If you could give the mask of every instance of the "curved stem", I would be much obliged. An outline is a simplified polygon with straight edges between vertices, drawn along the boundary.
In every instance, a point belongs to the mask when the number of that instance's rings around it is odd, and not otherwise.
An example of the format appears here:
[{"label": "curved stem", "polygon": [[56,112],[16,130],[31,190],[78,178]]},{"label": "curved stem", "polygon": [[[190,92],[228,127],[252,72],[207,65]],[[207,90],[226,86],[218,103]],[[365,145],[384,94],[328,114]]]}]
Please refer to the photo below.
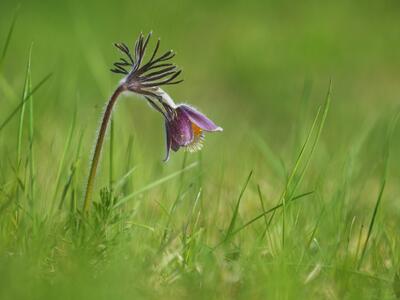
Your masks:
[{"label": "curved stem", "polygon": [[90,207],[92,193],[93,191],[96,174],[100,158],[102,148],[108,125],[112,112],[114,106],[119,96],[125,89],[124,85],[119,85],[112,95],[109,100],[105,111],[102,120],[101,125],[97,139],[95,148],[92,160],[86,188],[85,196],[84,200],[83,209],[84,214],[88,212]]}]

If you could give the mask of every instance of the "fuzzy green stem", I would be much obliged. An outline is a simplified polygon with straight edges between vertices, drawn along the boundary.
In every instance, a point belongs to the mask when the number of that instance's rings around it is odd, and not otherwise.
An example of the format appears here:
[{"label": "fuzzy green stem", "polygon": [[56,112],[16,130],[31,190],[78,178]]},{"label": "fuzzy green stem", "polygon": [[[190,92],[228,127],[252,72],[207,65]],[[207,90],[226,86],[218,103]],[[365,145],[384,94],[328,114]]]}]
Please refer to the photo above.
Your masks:
[{"label": "fuzzy green stem", "polygon": [[83,213],[87,214],[90,208],[91,201],[91,197],[93,192],[94,184],[97,170],[100,159],[101,153],[102,148],[108,125],[114,106],[119,96],[125,89],[124,85],[119,85],[110,98],[107,104],[107,106],[103,116],[99,132],[97,139],[95,148],[92,160],[86,188],[86,190],[83,207]]}]

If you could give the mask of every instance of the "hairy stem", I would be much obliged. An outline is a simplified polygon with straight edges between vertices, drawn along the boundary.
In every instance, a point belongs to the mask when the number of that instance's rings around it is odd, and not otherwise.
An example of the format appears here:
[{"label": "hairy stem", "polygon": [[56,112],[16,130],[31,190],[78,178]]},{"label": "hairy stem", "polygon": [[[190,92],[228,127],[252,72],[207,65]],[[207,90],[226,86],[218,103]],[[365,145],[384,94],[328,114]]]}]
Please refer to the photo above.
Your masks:
[{"label": "hairy stem", "polygon": [[125,89],[124,85],[120,85],[114,92],[108,101],[107,106],[102,119],[101,125],[97,139],[95,149],[94,151],[87,183],[86,190],[83,207],[83,212],[84,214],[88,213],[90,206],[92,193],[93,193],[94,184],[97,170],[101,154],[102,148],[108,125],[112,112],[114,106],[119,96]]}]

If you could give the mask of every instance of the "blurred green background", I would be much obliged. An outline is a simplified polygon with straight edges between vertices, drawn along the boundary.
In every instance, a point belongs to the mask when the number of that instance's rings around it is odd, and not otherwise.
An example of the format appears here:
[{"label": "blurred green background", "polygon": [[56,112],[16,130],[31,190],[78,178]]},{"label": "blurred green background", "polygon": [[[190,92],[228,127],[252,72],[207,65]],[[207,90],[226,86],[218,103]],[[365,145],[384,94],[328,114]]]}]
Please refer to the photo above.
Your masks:
[{"label": "blurred green background", "polygon": [[[338,1],[332,2],[308,1],[300,3],[289,1],[204,1],[197,3],[190,1],[156,2],[114,1],[28,1],[20,3],[19,15],[4,66],[1,94],[2,98],[2,112],[9,112],[19,102],[29,48],[33,42],[32,74],[34,84],[51,71],[53,77],[35,97],[36,114],[40,152],[49,159],[43,166],[47,177],[65,144],[65,139],[76,108],[78,116],[78,130],[85,129],[84,138],[85,153],[89,154],[94,140],[94,134],[105,102],[121,77],[108,71],[119,56],[112,43],[122,41],[132,45],[139,33],[153,30],[155,38],[162,37],[162,50],[173,49],[178,53],[174,62],[182,68],[184,83],[167,89],[176,102],[187,102],[197,107],[225,129],[224,134],[208,135],[203,154],[216,157],[239,172],[256,167],[263,157],[255,160],[254,133],[266,141],[279,158],[293,159],[298,150],[293,137],[309,127],[317,105],[323,101],[331,78],[334,86],[334,102],[323,138],[329,155],[345,154],[358,135],[372,128],[376,122],[398,107],[399,101],[400,51],[399,5],[397,1]],[[119,156],[124,157],[129,137],[136,136],[136,146],[144,152],[144,164],[161,163],[164,150],[164,131],[161,117],[150,111],[143,101],[131,97],[121,102],[117,109],[116,126]],[[13,2],[1,1],[1,36],[4,41],[17,4]],[[13,144],[2,135],[2,151],[13,151]],[[179,153],[168,165],[178,162]],[[16,129],[9,126],[9,133]]]},{"label": "blurred green background", "polygon": [[[343,216],[349,224],[355,214],[360,226],[367,226],[377,196],[387,126],[400,106],[400,1],[252,1],[66,1],[32,0],[19,2],[2,0],[0,4],[0,46],[4,44],[15,10],[19,7],[17,20],[6,57],[0,73],[0,122],[20,103],[29,49],[32,43],[32,76],[34,85],[50,72],[54,76],[34,95],[36,178],[37,209],[43,214],[55,199],[46,196],[54,194],[54,181],[75,113],[77,117],[70,147],[66,153],[60,177],[67,180],[70,166],[75,158],[79,139],[83,135],[76,185],[79,200],[83,189],[96,130],[105,103],[121,78],[108,70],[119,57],[113,42],[124,42],[132,46],[139,33],[153,31],[152,43],[161,36],[161,50],[174,49],[177,53],[174,62],[183,69],[183,83],[165,89],[175,101],[191,103],[224,128],[224,133],[208,134],[202,153],[188,156],[188,162],[201,160],[201,169],[193,179],[195,185],[203,188],[203,205],[209,214],[204,222],[218,228],[225,227],[241,186],[250,170],[254,170],[256,178],[251,187],[252,197],[257,194],[255,183],[260,184],[270,205],[275,202],[284,186],[288,171],[293,165],[319,105],[324,101],[331,78],[333,82],[332,104],[315,158],[302,188],[305,193],[318,185],[329,197],[338,193],[348,184],[352,187],[343,213],[325,227],[324,238],[328,244]],[[130,96],[121,100],[114,113],[115,125],[115,178],[120,178],[132,166],[138,166],[127,188],[127,193],[180,168],[185,153],[174,153],[167,165],[162,162],[165,150],[163,120],[138,97]],[[392,141],[389,174],[383,211],[389,227],[381,231],[394,233],[399,222],[400,162],[400,131],[395,129]],[[0,134],[0,180],[3,185],[14,177],[18,121],[17,116]],[[178,184],[171,183],[145,197],[156,198],[167,205],[172,203]],[[97,191],[108,183],[107,147],[97,181]],[[157,206],[149,204],[139,218],[155,225]],[[254,216],[258,204],[255,199],[243,207],[243,218]],[[343,182],[348,165],[355,165],[350,182]],[[312,204],[308,210],[314,221],[319,214]],[[369,269],[385,275],[386,269],[374,266]],[[399,259],[397,254],[393,254],[391,272]],[[126,154],[133,140],[133,155]],[[28,141],[25,137],[23,149],[28,149]],[[184,212],[177,219],[185,219]]]},{"label": "blurred green background", "polygon": [[[118,56],[112,42],[123,41],[132,45],[139,33],[153,30],[155,38],[161,36],[163,49],[174,49],[178,54],[175,61],[183,70],[184,84],[168,90],[176,101],[188,102],[198,107],[226,128],[226,133],[218,137],[224,145],[231,141],[231,135],[245,139],[243,127],[250,131],[258,130],[270,136],[273,143],[282,146],[294,124],[302,105],[300,101],[305,82],[312,85],[311,103],[320,102],[326,92],[330,77],[334,82],[335,103],[332,110],[332,121],[328,125],[329,134],[334,136],[335,143],[349,142],[355,129],[373,123],[378,116],[395,108],[398,103],[400,58],[399,45],[400,28],[398,19],[400,7],[397,1],[372,1],[368,3],[361,1],[307,1],[300,3],[289,1],[205,1],[198,3],[187,1],[150,1],[143,3],[132,1],[28,1],[20,3],[20,12],[5,66],[4,76],[14,91],[23,85],[23,74],[30,45],[33,41],[33,78],[37,81],[51,71],[55,76],[36,99],[41,115],[39,122],[52,123],[52,128],[43,136],[51,139],[60,133],[57,129],[70,119],[76,106],[80,116],[85,116],[81,125],[91,131],[97,124],[103,104],[119,80],[118,76],[110,73],[109,69]],[[157,150],[162,145],[160,135],[153,127],[157,120],[133,99],[123,102],[120,113],[129,112],[131,121],[123,126],[126,131],[151,132],[150,141],[141,141],[142,146],[155,143]],[[17,4],[13,1],[1,1],[1,35],[4,40]],[[6,111],[16,103],[3,88],[2,111]],[[52,100],[41,101],[43,94]]]},{"label": "blurred green background", "polygon": [[[333,2],[308,1],[300,3],[289,1],[208,1],[197,3],[189,1],[158,2],[114,1],[27,1],[20,3],[20,13],[5,65],[4,76],[14,91],[21,87],[29,47],[33,41],[33,78],[37,81],[51,71],[55,76],[35,100],[40,112],[39,122],[52,125],[42,137],[55,147],[59,144],[57,139],[77,106],[82,128],[87,128],[87,135],[91,134],[97,124],[103,104],[118,81],[118,76],[110,73],[109,68],[118,57],[112,42],[123,41],[132,45],[139,32],[154,31],[154,37],[161,37],[163,49],[173,48],[178,54],[175,61],[183,70],[184,84],[168,89],[175,100],[193,103],[227,129],[217,143],[226,145],[238,139],[242,147],[247,147],[248,133],[256,130],[268,138],[280,153],[288,135],[295,125],[302,105],[300,101],[305,84],[312,84],[311,103],[321,101],[327,89],[329,79],[333,78],[335,99],[328,128],[335,145],[350,143],[356,128],[367,126],[384,113],[393,109],[399,102],[399,9],[398,1],[337,1]],[[129,118],[119,129],[121,139],[134,130],[139,135],[152,133],[145,141],[140,137],[141,147],[147,147],[154,158],[161,157],[162,132],[159,118],[132,99],[124,102],[119,112]],[[17,4],[13,1],[1,1],[1,35],[4,40]],[[2,111],[6,111],[15,105],[11,90],[2,86]]]}]

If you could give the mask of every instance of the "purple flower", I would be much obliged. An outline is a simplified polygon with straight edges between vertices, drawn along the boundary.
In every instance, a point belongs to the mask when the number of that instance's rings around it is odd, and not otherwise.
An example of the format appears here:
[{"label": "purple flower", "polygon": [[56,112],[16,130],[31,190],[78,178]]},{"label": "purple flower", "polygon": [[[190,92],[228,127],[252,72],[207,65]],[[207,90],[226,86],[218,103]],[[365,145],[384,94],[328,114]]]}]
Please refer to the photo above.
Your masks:
[{"label": "purple flower", "polygon": [[[165,91],[161,89],[162,86],[178,84],[184,80],[177,79],[181,72],[170,60],[176,55],[172,50],[168,51],[161,55],[157,55],[160,45],[159,38],[150,57],[146,61],[145,54],[149,44],[151,33],[149,33],[146,38],[141,33],[134,46],[134,51],[131,51],[127,45],[123,43],[116,43],[115,45],[124,56],[118,61],[114,63],[114,67],[111,71],[125,76],[121,82],[116,95],[124,91],[129,91],[143,96],[152,107],[163,115],[165,120],[166,134],[166,144],[167,150],[165,160],[166,162],[169,158],[170,149],[177,152],[181,147],[193,153],[201,149],[204,138],[204,132],[222,131],[222,128],[216,125],[204,115],[189,105],[184,104],[176,105],[172,99]],[[115,102],[116,96],[112,102],[108,111],[110,112]]]},{"label": "purple flower", "polygon": [[170,148],[171,149],[176,152],[181,148],[183,148],[191,152],[199,151],[202,148],[204,139],[204,132],[222,131],[223,129],[217,125],[203,114],[187,104],[182,104],[175,107],[171,116],[165,118],[166,138],[166,153],[165,162],[169,159]]}]

